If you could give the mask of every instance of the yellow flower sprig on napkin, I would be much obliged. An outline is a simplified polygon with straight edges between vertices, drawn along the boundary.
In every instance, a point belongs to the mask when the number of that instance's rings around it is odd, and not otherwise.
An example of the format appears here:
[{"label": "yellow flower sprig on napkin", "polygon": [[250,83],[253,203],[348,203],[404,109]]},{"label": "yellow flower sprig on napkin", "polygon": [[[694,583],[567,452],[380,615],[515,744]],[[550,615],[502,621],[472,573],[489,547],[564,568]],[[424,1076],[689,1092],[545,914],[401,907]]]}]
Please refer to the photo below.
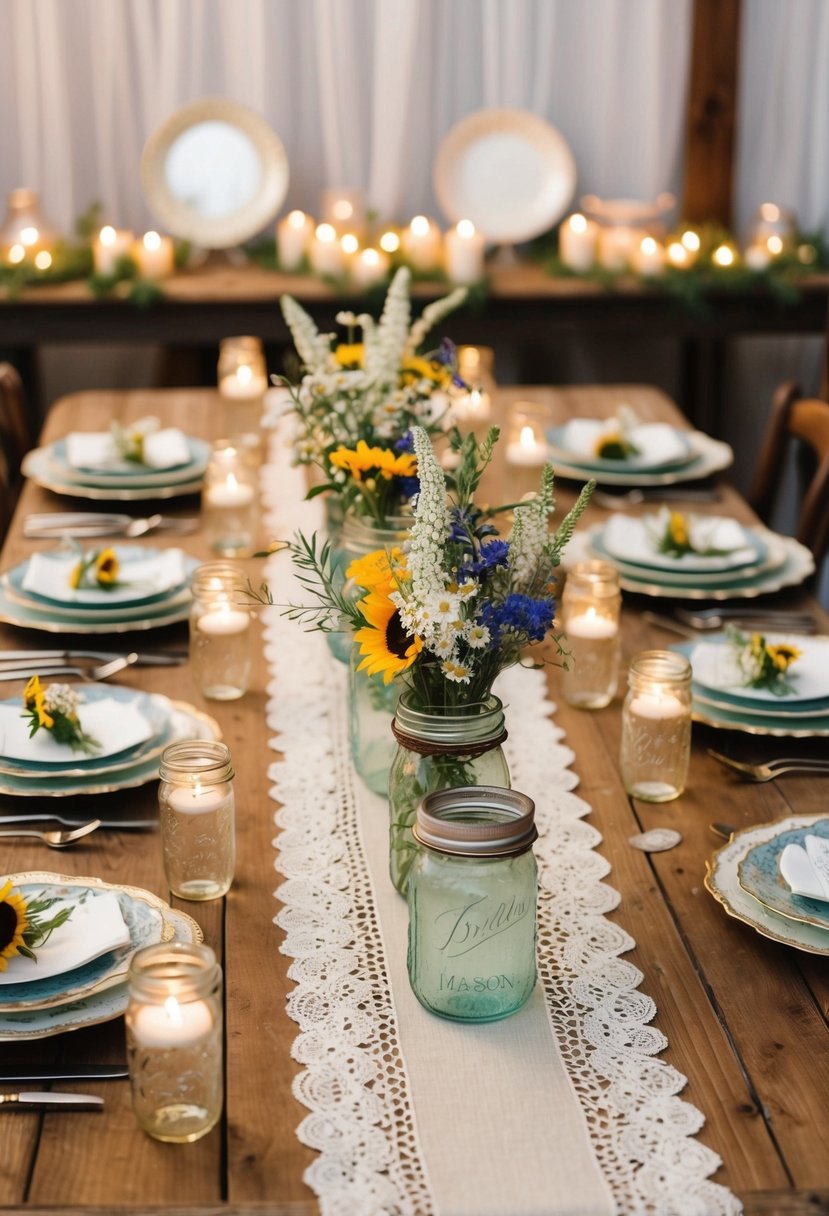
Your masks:
[{"label": "yellow flower sprig on napkin", "polygon": [[69,919],[73,911],[73,907],[65,907],[49,920],[42,919],[43,913],[61,900],[41,895],[28,899],[19,891],[14,890],[11,879],[7,879],[0,889],[0,971],[6,972],[8,960],[19,954],[37,962],[35,950],[45,944],[52,932]]},{"label": "yellow flower sprig on napkin", "polygon": [[34,674],[28,681],[23,693],[24,714],[29,720],[29,738],[33,737],[39,729],[46,729],[58,743],[68,744],[72,749],[90,753],[101,747],[98,741],[83,731],[78,715],[79,695],[71,686],[64,684],[50,684],[44,689],[38,676]]},{"label": "yellow flower sprig on napkin", "polygon": [[119,585],[120,564],[114,548],[109,547],[83,555],[70,574],[69,582],[70,588],[74,590],[84,587],[96,587],[103,590],[111,590]]},{"label": "yellow flower sprig on napkin", "polygon": [[145,463],[144,443],[147,436],[154,433],[159,429],[160,423],[158,417],[147,417],[138,420],[125,428],[119,421],[115,420],[111,423],[111,433],[118,455],[124,460],[140,464]]},{"label": "yellow flower sprig on napkin", "polygon": [[631,431],[638,421],[635,413],[629,406],[620,405],[615,418],[609,419],[596,440],[594,454],[597,458],[612,460],[626,460],[641,454],[641,451],[631,438]]},{"label": "yellow flower sprig on napkin", "polygon": [[652,539],[658,552],[671,557],[679,558],[687,554],[709,557],[725,556],[731,550],[716,547],[710,544],[698,519],[693,526],[691,522],[682,512],[665,509],[657,517],[657,529]]},{"label": "yellow flower sprig on napkin", "polygon": [[730,643],[735,648],[737,663],[744,677],[744,686],[767,690],[778,696],[791,695],[795,690],[788,678],[789,669],[803,655],[799,647],[787,642],[772,643],[761,633],[746,635],[732,627],[728,632]]}]

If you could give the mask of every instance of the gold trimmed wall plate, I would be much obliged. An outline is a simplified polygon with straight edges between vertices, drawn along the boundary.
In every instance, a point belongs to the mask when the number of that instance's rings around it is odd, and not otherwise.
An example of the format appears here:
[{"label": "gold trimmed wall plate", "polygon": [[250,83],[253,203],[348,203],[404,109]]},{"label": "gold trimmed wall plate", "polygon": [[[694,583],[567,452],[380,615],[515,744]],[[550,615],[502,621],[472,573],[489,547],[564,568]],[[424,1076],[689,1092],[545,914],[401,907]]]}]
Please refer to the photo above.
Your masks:
[{"label": "gold trimmed wall plate", "polygon": [[236,246],[256,234],[274,218],[287,193],[289,178],[288,158],[280,138],[258,113],[235,101],[220,97],[209,97],[186,104],[169,116],[149,138],[142,153],[141,178],[146,202],[166,232],[206,249],[224,249]]}]

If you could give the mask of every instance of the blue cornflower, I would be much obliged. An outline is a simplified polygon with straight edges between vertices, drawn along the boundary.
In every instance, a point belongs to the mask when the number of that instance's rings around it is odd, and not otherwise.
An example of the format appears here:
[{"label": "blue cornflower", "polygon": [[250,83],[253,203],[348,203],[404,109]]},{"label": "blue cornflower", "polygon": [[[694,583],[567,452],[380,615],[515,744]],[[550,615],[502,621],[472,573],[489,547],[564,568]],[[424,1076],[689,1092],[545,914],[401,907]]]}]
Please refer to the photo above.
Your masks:
[{"label": "blue cornflower", "polygon": [[437,362],[451,370],[452,374],[452,382],[453,386],[463,389],[468,387],[466,383],[457,373],[457,349],[455,344],[451,339],[444,337],[441,342],[436,358]]},{"label": "blue cornflower", "polygon": [[509,542],[501,540],[492,540],[480,546],[480,555],[478,560],[472,563],[472,572],[475,576],[486,574],[488,571],[507,564],[509,552]]},{"label": "blue cornflower", "polygon": [[402,496],[410,500],[420,493],[420,481],[418,477],[399,477],[398,484]]},{"label": "blue cornflower", "polygon": [[459,543],[468,542],[470,535],[474,530],[476,513],[473,508],[464,508],[453,506],[450,513],[450,529],[449,538],[452,542]]},{"label": "blue cornflower", "polygon": [[488,603],[482,605],[480,617],[482,623],[489,628],[491,636],[499,643],[504,632],[508,632],[526,636],[530,642],[541,642],[552,625],[555,611],[555,604],[552,597],[543,597],[538,599],[518,593],[512,593],[498,606]]},{"label": "blue cornflower", "polygon": [[410,429],[393,443],[394,450],[400,453],[406,452],[410,453],[414,451],[414,437]]}]

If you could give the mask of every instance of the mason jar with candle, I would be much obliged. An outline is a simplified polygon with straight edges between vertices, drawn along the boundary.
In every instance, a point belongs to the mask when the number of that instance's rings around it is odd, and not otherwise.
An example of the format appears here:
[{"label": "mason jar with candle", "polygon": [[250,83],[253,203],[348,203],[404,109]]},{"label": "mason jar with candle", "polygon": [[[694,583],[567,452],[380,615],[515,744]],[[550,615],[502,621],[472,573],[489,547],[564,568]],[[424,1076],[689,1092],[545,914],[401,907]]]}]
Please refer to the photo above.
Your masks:
[{"label": "mason jar with candle", "polygon": [[261,427],[264,397],[268,387],[267,366],[262,342],[257,336],[244,335],[225,338],[221,341],[217,369],[217,380],[222,409],[223,433],[245,449],[261,445]]},{"label": "mason jar with candle", "polygon": [[631,662],[628,679],[629,689],[623,706],[621,750],[621,773],[626,792],[644,801],[663,802],[677,798],[684,791],[689,766],[691,733],[691,665],[685,657],[672,651],[651,650],[640,653]]},{"label": "mason jar with candle", "polygon": [[198,901],[220,898],[230,889],[235,869],[235,807],[232,762],[228,746],[216,740],[183,740],[169,746],[162,753],[159,770],[160,782],[158,794],[163,865],[170,892],[183,899]]},{"label": "mason jar with candle", "polygon": [[156,1140],[174,1143],[190,1143],[206,1135],[219,1121],[223,1103],[223,1030],[222,971],[211,948],[200,943],[170,942],[150,946],[136,952],[129,967],[126,1018],[127,1055],[133,1111],[141,1128]]},{"label": "mason jar with candle", "polygon": [[570,656],[567,667],[562,672],[562,692],[566,702],[579,708],[598,709],[609,704],[617,691],[619,659],[619,619],[621,600],[618,571],[609,563],[597,560],[576,563],[568,572],[561,600],[561,620]]},{"label": "mason jar with candle", "polygon": [[494,349],[488,346],[468,345],[457,346],[457,375],[472,389],[477,389],[488,394],[492,393],[496,387]]},{"label": "mason jar with candle", "polygon": [[528,1000],[536,981],[536,929],[537,873],[532,847],[536,837],[533,801],[524,794],[490,785],[449,789],[426,796],[418,808],[412,834],[418,846],[408,889],[409,921],[408,973],[413,992],[423,1006],[439,1016],[465,1022],[487,1022],[501,1019],[517,1011]]},{"label": "mason jar with candle", "polygon": [[192,597],[189,626],[189,652],[193,678],[202,695],[209,699],[224,701],[239,699],[247,691],[251,673],[251,613],[241,591],[241,581],[238,569],[230,562],[212,562],[199,566],[193,576],[191,585]]},{"label": "mason jar with candle", "polygon": [[202,515],[205,532],[213,550],[224,557],[237,557],[250,556],[256,547],[258,518],[257,472],[243,448],[225,440],[215,444],[205,472],[202,496]]}]

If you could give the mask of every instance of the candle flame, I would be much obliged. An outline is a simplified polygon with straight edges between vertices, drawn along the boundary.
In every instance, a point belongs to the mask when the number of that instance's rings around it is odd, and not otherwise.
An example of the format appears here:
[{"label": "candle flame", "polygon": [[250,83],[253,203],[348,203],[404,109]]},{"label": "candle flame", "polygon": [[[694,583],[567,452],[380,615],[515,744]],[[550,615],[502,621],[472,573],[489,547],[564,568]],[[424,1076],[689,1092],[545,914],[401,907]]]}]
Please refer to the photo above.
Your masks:
[{"label": "candle flame", "polygon": [[690,252],[698,252],[700,248],[700,238],[698,234],[692,230],[686,230],[681,237],[681,244]]},{"label": "candle flame", "polygon": [[579,233],[584,233],[587,229],[587,219],[582,213],[574,213],[569,220],[569,225],[572,231]]},{"label": "candle flame", "polygon": [[19,243],[15,243],[9,250],[8,259],[11,264],[17,264],[24,260],[25,254],[25,249],[23,245]]},{"label": "candle flame", "polygon": [[640,243],[640,251],[647,256],[653,255],[656,252],[657,244],[654,238],[650,236],[646,236]]},{"label": "candle flame", "polygon": [[688,256],[687,248],[681,242],[678,241],[670,243],[667,250],[669,259],[671,263],[677,266],[682,266],[686,264]]},{"label": "candle flame", "polygon": [[732,265],[734,261],[734,252],[726,245],[720,245],[714,252],[712,256],[713,261],[720,266],[726,267]]},{"label": "candle flame", "polygon": [[772,255],[779,255],[783,250],[783,239],[778,235],[775,234],[768,237],[767,242],[767,248]]},{"label": "candle flame", "polygon": [[174,996],[170,996],[165,999],[164,1004],[165,1011],[169,1022],[172,1026],[179,1027],[183,1026],[183,1019],[179,1003]]},{"label": "candle flame", "polygon": [[27,226],[22,229],[20,233],[20,240],[24,246],[32,246],[37,242],[39,234],[38,229],[33,226]]},{"label": "candle flame", "polygon": [[383,233],[379,241],[380,246],[386,253],[395,253],[400,247],[400,238],[396,232],[390,230]]},{"label": "candle flame", "polygon": [[151,229],[143,235],[143,242],[144,248],[149,251],[157,251],[161,245],[161,238],[159,233]]},{"label": "candle flame", "polygon": [[251,382],[253,374],[251,367],[245,363],[236,368],[236,380],[241,385],[247,385]]},{"label": "candle flame", "polygon": [[302,228],[306,221],[305,213],[301,210],[293,210],[288,217],[288,222],[289,226],[298,230]]},{"label": "candle flame", "polygon": [[361,255],[361,259],[364,264],[370,266],[376,266],[379,261],[379,254],[377,250],[373,248],[366,248]]},{"label": "candle flame", "polygon": [[470,239],[474,237],[476,233],[475,225],[469,219],[461,219],[456,226],[456,230],[459,237],[463,239]]},{"label": "candle flame", "polygon": [[47,270],[52,264],[52,256],[47,250],[40,250],[35,257],[35,266],[40,270]]},{"label": "candle flame", "polygon": [[355,234],[345,234],[341,239],[340,244],[343,252],[349,255],[356,253],[359,247],[359,240]]},{"label": "candle flame", "polygon": [[429,219],[423,215],[416,215],[412,220],[410,224],[410,228],[413,235],[422,237],[428,235],[431,227]]},{"label": "candle flame", "polygon": [[100,230],[99,237],[100,243],[105,246],[109,246],[115,243],[117,236],[116,230],[110,225],[106,225]]},{"label": "candle flame", "polygon": [[521,447],[530,449],[534,447],[536,443],[536,436],[532,425],[523,425],[520,430],[519,443]]},{"label": "candle flame", "polygon": [[333,243],[336,239],[336,232],[333,226],[327,223],[322,223],[316,227],[316,239],[322,243]]}]

